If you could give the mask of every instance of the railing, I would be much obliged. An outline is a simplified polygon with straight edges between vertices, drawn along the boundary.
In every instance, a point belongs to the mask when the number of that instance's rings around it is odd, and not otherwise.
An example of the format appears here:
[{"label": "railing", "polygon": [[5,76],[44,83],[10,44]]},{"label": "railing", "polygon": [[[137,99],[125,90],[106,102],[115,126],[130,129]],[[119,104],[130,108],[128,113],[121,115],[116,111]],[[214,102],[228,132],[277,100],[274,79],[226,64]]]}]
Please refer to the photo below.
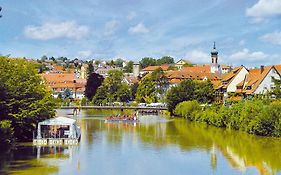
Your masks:
[{"label": "railing", "polygon": [[141,106],[61,106],[61,109],[124,109],[141,110],[167,110],[167,107],[157,107]]}]

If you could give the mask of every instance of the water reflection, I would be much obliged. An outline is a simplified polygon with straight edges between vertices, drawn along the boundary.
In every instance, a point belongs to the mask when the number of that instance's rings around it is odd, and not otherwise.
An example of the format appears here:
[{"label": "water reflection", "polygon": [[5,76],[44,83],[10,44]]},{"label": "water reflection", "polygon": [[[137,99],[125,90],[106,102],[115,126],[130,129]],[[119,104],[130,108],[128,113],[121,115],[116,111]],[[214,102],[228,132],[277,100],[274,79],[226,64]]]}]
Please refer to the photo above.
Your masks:
[{"label": "water reflection", "polygon": [[[280,151],[281,139],[258,137],[239,132],[214,128],[180,119],[169,120],[161,116],[148,116],[140,118],[140,123],[105,123],[103,118],[114,113],[120,113],[123,111],[107,111],[83,110],[79,115],[74,116],[81,128],[81,142],[78,146],[66,147],[43,147],[21,146],[16,150],[5,154],[0,152],[0,174],[92,174],[133,174],[166,174],[276,174],[281,174],[281,149]],[[68,111],[61,110],[58,115],[67,115]]]}]

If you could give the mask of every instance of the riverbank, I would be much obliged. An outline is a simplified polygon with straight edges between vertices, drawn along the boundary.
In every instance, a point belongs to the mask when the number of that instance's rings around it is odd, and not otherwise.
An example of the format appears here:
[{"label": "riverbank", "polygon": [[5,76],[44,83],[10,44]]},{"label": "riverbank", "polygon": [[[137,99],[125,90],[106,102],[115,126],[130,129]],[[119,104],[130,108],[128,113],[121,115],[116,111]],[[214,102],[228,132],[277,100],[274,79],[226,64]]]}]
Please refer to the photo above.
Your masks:
[{"label": "riverbank", "polygon": [[215,105],[202,107],[197,101],[186,101],[178,104],[174,110],[174,114],[185,118],[189,120],[204,123],[218,127],[231,129],[243,131],[251,134],[263,136],[281,137],[281,101],[271,101],[257,100],[248,100],[244,102],[239,102],[234,104],[230,106],[219,106]]}]

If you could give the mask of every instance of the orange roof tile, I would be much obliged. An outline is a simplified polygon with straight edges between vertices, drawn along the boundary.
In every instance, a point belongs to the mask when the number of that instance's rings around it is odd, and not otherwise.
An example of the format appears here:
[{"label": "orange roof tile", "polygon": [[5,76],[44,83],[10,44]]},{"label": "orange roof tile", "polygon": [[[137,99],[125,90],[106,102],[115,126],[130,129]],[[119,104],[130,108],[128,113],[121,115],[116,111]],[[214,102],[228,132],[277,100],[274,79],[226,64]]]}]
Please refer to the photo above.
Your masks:
[{"label": "orange roof tile", "polygon": [[196,66],[188,67],[184,67],[182,70],[182,71],[189,72],[205,73],[211,73],[211,66],[209,65],[194,65]]},{"label": "orange roof tile", "polygon": [[167,71],[170,66],[171,65],[164,64],[166,65],[156,66],[149,66],[143,69],[143,71],[154,71],[160,68],[164,71]]}]

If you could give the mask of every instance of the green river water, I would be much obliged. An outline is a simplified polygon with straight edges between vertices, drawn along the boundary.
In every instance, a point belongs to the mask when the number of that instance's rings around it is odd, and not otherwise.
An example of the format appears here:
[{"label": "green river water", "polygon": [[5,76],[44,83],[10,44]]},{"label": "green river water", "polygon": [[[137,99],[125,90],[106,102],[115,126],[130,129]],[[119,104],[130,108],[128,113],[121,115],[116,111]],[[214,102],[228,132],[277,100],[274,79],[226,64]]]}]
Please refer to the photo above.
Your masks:
[{"label": "green river water", "polygon": [[[235,131],[226,130],[207,126],[182,119],[168,119],[162,115],[154,116],[144,116],[140,118],[140,123],[105,123],[104,118],[112,113],[120,113],[117,111],[82,110],[78,116],[74,117],[77,121],[81,129],[82,134],[81,141],[77,146],[47,147],[38,147],[34,146],[30,143],[20,145],[14,151],[0,151],[0,174],[8,174],[23,175],[40,174],[44,175],[51,174],[57,174],[66,175],[73,174],[90,175],[94,174],[101,175],[155,175],[159,174],[163,175],[212,174],[224,175],[237,174],[247,174],[251,175],[260,174],[281,174],[281,139],[275,138],[258,137]],[[69,116],[70,110],[58,110],[58,115],[63,116]]]}]

